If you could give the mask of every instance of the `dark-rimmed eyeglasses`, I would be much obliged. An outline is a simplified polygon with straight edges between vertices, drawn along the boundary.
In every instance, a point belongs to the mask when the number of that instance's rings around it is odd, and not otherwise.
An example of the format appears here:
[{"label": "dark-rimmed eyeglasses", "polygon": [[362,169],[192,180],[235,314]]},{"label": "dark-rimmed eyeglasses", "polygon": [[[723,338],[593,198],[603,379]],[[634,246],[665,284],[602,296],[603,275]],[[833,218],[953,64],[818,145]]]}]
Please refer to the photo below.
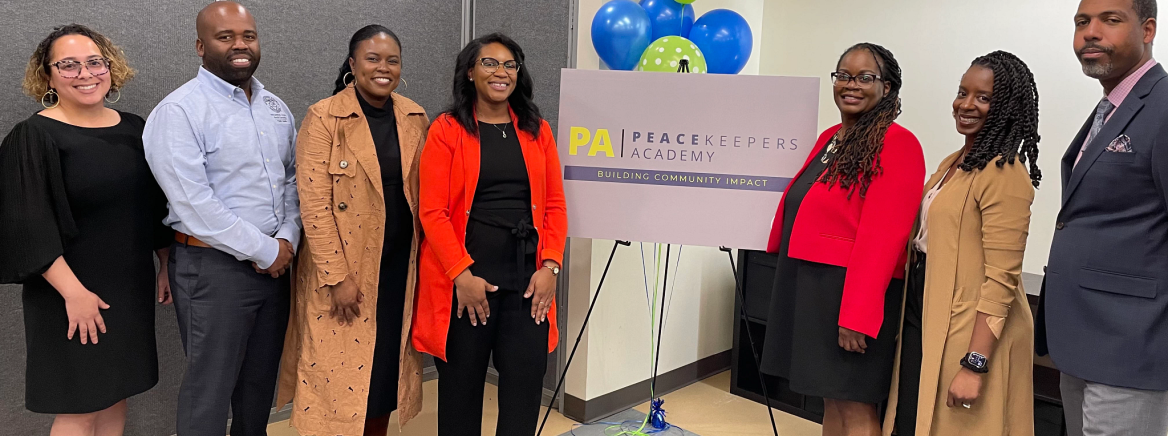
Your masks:
[{"label": "dark-rimmed eyeglasses", "polygon": [[841,86],[849,83],[853,81],[862,86],[869,86],[878,81],[883,81],[880,76],[866,73],[853,76],[849,74],[841,72],[834,72],[830,74],[834,85]]},{"label": "dark-rimmed eyeglasses", "polygon": [[69,79],[77,79],[80,75],[83,67],[93,76],[100,76],[109,73],[109,67],[110,61],[106,58],[94,58],[81,62],[70,60],[63,60],[48,65],[57,68],[62,78]]},{"label": "dark-rimmed eyeglasses", "polygon": [[487,73],[493,74],[498,71],[501,64],[507,74],[512,75],[517,74],[521,66],[520,63],[514,60],[507,61],[502,63],[496,59],[488,57],[484,57],[479,60],[479,62]]}]

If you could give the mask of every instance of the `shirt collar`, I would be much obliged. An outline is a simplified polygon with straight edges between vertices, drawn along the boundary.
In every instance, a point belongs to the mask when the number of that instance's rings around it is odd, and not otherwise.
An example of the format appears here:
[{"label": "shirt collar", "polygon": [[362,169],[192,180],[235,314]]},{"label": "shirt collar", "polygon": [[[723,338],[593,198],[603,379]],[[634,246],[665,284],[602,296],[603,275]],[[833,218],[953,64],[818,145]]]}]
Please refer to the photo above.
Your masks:
[{"label": "shirt collar", "polygon": [[[216,94],[220,94],[230,98],[234,97],[236,90],[242,91],[242,89],[225,81],[201,66],[197,75],[197,80],[201,83],[210,87]],[[262,83],[254,77],[250,78],[253,97],[265,88]]]},{"label": "shirt collar", "polygon": [[1159,63],[1154,59],[1150,59],[1137,70],[1125,78],[1119,85],[1106,95],[1106,97],[1114,107],[1119,107],[1131,92],[1142,77],[1151,69]]}]

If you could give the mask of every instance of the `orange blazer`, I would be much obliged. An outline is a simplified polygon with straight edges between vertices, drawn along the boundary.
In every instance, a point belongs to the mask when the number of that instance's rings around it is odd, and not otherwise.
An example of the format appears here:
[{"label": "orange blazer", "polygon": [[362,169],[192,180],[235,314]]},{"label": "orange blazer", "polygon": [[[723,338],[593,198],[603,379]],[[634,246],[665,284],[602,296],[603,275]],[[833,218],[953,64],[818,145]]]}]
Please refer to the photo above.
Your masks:
[{"label": "orange blazer", "polygon": [[[418,351],[425,352],[445,361],[447,336],[452,312],[454,279],[474,263],[465,245],[466,228],[479,176],[480,164],[480,144],[478,136],[467,132],[448,114],[442,114],[432,123],[421,156],[419,217],[425,235],[421,247],[412,341]],[[561,166],[550,125],[543,120],[538,138],[516,127],[529,177],[534,225],[539,235],[537,250],[539,264],[548,259],[562,264],[568,224]],[[550,324],[548,352],[553,351],[558,341],[555,302],[547,315]]]}]

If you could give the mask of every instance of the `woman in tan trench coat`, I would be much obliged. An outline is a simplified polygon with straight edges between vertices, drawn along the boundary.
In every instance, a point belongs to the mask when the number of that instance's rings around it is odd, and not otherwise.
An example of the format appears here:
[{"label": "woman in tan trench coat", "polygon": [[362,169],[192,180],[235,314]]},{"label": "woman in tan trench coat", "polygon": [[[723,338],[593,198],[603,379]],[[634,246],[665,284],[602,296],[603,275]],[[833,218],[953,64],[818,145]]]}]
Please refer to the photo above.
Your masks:
[{"label": "woman in tan trench coat", "polygon": [[929,181],[912,243],[896,366],[883,434],[956,436],[1033,435],[1033,320],[1020,279],[1034,190],[1042,176],[1037,166],[1037,92],[1032,74],[1023,62],[1009,53],[995,52],[975,60],[962,79],[953,107],[958,131],[967,138],[963,149],[946,158]]},{"label": "woman in tan trench coat", "polygon": [[298,185],[307,245],[301,249],[294,289],[295,302],[286,341],[278,404],[294,401],[291,423],[303,435],[386,435],[391,412],[396,409],[401,427],[421,410],[421,357],[409,341],[416,282],[416,262],[421,233],[418,221],[418,166],[429,123],[423,108],[394,92],[401,78],[401,46],[396,36],[385,27],[373,25],[360,29],[351,39],[348,58],[340,72],[335,95],[312,105],[302,125],[297,144]]}]

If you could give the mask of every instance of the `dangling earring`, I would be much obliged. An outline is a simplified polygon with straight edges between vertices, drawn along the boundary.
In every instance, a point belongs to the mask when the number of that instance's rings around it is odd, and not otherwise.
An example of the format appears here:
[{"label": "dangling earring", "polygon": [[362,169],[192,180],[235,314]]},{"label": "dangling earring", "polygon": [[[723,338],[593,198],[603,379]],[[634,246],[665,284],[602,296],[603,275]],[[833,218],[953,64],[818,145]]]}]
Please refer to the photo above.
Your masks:
[{"label": "dangling earring", "polygon": [[[352,85],[355,80],[355,76],[350,72],[347,72],[342,78],[342,83],[346,86]],[[354,77],[354,81],[347,80],[351,77]]]},{"label": "dangling earring", "polygon": [[399,78],[399,81],[404,85],[404,89],[402,91],[398,91],[399,95],[401,92],[405,92],[403,91],[408,90],[408,82],[403,78]]},{"label": "dangling earring", "polygon": [[[104,99],[105,99],[106,103],[111,105],[116,103],[120,100],[121,94],[120,89],[111,89],[107,94]],[[117,93],[117,97],[110,101],[109,97],[110,93],[114,93],[115,92]]]},{"label": "dangling earring", "polygon": [[[41,102],[42,106],[46,109],[51,109],[57,107],[59,104],[59,97],[54,89],[50,88],[42,97]],[[46,99],[51,99],[52,103],[51,105],[46,103]]]}]

